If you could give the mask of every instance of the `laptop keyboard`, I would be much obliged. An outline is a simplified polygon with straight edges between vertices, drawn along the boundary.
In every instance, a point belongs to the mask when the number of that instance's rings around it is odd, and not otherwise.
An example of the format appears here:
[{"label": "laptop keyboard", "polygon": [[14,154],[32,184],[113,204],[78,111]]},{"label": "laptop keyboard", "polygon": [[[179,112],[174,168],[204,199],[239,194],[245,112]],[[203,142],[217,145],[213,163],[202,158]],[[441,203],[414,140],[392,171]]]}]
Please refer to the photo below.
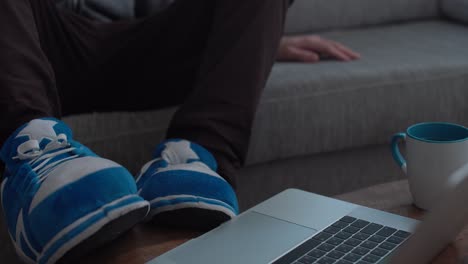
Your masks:
[{"label": "laptop keyboard", "polygon": [[355,218],[349,216],[345,216],[321,232],[317,234],[274,262],[274,264],[310,264],[314,263],[325,264],[348,264],[355,263],[362,264],[377,263],[395,249],[409,237],[410,233],[405,231]]}]

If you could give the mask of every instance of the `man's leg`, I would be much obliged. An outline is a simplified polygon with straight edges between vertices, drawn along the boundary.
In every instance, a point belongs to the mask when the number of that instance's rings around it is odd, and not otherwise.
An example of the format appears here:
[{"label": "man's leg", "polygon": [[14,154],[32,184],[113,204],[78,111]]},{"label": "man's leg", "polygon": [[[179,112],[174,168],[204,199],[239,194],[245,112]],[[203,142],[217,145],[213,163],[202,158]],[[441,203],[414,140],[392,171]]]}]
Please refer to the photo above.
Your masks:
[{"label": "man's leg", "polygon": [[23,0],[0,0],[0,119],[0,146],[17,127],[28,121],[38,117],[51,116],[58,116],[60,110],[54,72],[48,59],[41,47],[41,41],[33,9],[29,1]]},{"label": "man's leg", "polygon": [[201,63],[195,87],[174,117],[168,132],[168,138],[178,137],[195,141],[212,151],[218,162],[220,174],[234,185],[234,172],[245,160],[250,137],[251,127],[259,99],[275,59],[278,44],[283,32],[283,26],[289,1],[283,0],[252,0],[236,1],[216,1],[211,29]]},{"label": "man's leg", "polygon": [[[202,2],[205,8],[195,13],[203,12],[211,19],[202,34],[206,40],[202,50],[195,54],[200,54],[196,68],[190,68],[180,72],[180,78],[188,77],[193,84],[188,84],[189,90],[182,90],[187,93],[171,123],[167,135],[167,140],[158,145],[155,152],[155,159],[145,164],[136,181],[142,196],[150,202],[151,208],[150,215],[156,222],[181,227],[212,228],[233,217],[239,212],[236,195],[232,187],[236,170],[245,159],[247,151],[252,123],[260,96],[275,59],[277,48],[282,34],[285,15],[288,5],[287,0],[251,0],[235,1],[225,0],[223,1],[196,1],[199,6]],[[175,3],[182,11],[193,2],[180,0]],[[177,65],[181,61],[175,60],[167,65]],[[176,87],[177,80],[173,85],[169,84],[168,89]],[[154,69],[149,68],[150,72],[158,74]],[[194,12],[194,8],[186,8],[188,10]],[[194,40],[201,39],[195,36]],[[183,12],[178,15],[183,16]]]},{"label": "man's leg", "polygon": [[[59,95],[57,86],[64,77],[63,73],[78,65],[83,65],[73,46],[81,46],[67,26],[78,30],[82,27],[61,16],[49,0],[0,0],[0,98],[1,144],[0,157],[5,165],[0,191],[2,206],[10,236],[19,256],[27,263],[54,263],[58,260],[62,260],[66,263],[91,249],[114,238],[142,220],[148,212],[149,203],[137,194],[136,185],[132,176],[126,169],[112,161],[101,158],[79,143],[73,140],[70,128],[59,120],[52,117],[60,116]],[[72,65],[57,63],[64,58],[78,58],[68,62]]]}]

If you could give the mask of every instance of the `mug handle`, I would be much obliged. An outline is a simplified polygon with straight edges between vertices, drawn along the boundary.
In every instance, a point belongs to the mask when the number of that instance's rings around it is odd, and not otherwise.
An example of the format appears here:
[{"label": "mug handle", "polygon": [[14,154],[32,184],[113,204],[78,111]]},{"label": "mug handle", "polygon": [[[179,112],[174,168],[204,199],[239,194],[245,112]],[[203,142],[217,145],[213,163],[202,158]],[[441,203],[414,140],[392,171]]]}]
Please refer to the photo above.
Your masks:
[{"label": "mug handle", "polygon": [[398,145],[400,141],[406,141],[406,134],[404,133],[398,133],[394,135],[393,136],[391,142],[392,156],[395,161],[401,168],[406,175],[407,173],[407,164],[399,149]]}]

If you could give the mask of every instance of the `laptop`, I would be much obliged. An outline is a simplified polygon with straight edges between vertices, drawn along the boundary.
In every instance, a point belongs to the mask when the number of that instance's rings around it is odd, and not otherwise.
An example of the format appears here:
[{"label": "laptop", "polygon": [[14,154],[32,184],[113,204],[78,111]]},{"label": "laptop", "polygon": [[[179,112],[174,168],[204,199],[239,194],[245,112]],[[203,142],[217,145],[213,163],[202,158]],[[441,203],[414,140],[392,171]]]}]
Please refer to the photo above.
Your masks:
[{"label": "laptop", "polygon": [[345,264],[356,263],[362,264],[377,263],[428,263],[450,243],[464,226],[468,219],[468,207],[464,205],[468,198],[468,181],[465,177],[451,192],[441,199],[439,203],[420,221],[324,196],[297,189],[288,189],[272,197],[244,212],[237,217],[206,233],[181,245],[150,261],[146,264],[297,264],[321,263]]}]

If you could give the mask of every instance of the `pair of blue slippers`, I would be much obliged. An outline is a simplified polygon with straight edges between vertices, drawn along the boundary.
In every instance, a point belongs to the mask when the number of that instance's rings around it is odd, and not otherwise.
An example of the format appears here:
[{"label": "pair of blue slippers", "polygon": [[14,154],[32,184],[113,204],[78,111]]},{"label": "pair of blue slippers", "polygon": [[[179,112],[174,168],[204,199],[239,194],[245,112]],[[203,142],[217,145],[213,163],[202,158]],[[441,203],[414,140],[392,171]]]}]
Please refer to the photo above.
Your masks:
[{"label": "pair of blue slippers", "polygon": [[215,159],[205,148],[190,141],[178,139],[168,140],[157,146],[152,160],[143,166],[136,181],[127,169],[112,161],[98,156],[89,149],[73,139],[71,129],[59,120],[52,118],[34,119],[19,128],[10,136],[1,148],[0,156],[6,167],[1,185],[1,200],[11,239],[19,256],[27,263],[67,263],[103,244],[112,240],[138,223],[144,221],[149,221],[168,226],[209,230],[236,216],[239,212],[236,194],[229,183],[216,173],[217,167]]}]

